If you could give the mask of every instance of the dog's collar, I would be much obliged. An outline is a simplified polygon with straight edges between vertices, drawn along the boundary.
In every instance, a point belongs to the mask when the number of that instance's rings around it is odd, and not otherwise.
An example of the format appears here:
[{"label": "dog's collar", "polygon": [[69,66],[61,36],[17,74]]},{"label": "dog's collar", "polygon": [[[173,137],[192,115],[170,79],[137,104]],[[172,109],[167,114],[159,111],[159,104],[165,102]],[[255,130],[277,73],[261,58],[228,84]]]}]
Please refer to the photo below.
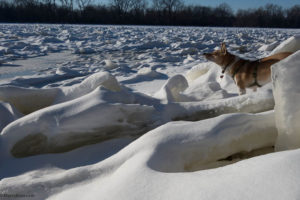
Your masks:
[{"label": "dog's collar", "polygon": [[223,68],[225,69],[222,69],[222,75],[220,76],[221,80],[224,76],[225,71],[226,73],[227,68],[235,63],[236,58],[232,59],[235,61],[233,63],[232,60]]}]

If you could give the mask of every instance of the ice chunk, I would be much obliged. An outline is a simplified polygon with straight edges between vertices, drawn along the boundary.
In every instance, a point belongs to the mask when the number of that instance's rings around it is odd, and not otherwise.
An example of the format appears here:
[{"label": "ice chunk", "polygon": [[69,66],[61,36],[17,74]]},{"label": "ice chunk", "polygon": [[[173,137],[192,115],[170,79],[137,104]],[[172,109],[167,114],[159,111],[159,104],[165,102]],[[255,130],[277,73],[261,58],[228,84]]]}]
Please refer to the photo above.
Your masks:
[{"label": "ice chunk", "polygon": [[195,66],[188,71],[185,76],[188,81],[190,82],[207,73],[211,68],[216,67],[217,67],[214,63],[210,62],[206,62],[208,63],[202,63],[198,65]]},{"label": "ice chunk", "polygon": [[279,44],[279,42],[277,41],[274,42],[270,44],[267,44],[262,46],[257,50],[261,51],[271,51],[276,48]]},{"label": "ice chunk", "polygon": [[151,106],[136,104],[132,104],[138,101],[125,90],[118,92],[113,92],[100,86],[90,93],[74,100],[48,107],[32,113],[11,123],[2,130],[1,137],[1,152],[6,156],[11,154],[16,157],[23,157],[37,154],[63,152],[85,145],[123,136],[132,136],[146,132],[154,123],[154,116],[155,109]]},{"label": "ice chunk", "polygon": [[[113,76],[107,72],[101,72],[93,74],[80,83],[72,86],[66,87],[61,87],[45,89],[30,88],[26,88],[13,86],[0,86],[0,100],[8,102],[16,107],[22,114],[27,114],[45,107],[55,104],[71,100],[87,94],[92,91],[99,86],[102,86],[112,91],[120,91],[121,89],[119,84]],[[74,72],[70,71],[66,68],[65,69],[59,68],[57,73],[64,73],[62,72],[69,74]]]},{"label": "ice chunk", "polygon": [[110,60],[104,60],[105,64],[105,68],[111,70],[119,67],[118,66],[118,65]]},{"label": "ice chunk", "polygon": [[79,84],[68,87],[65,87],[61,88],[62,92],[56,99],[55,102],[56,103],[64,102],[69,100],[74,99],[89,93],[99,86],[102,86],[112,91],[118,91],[122,90],[118,82],[115,78],[114,76],[107,72],[99,72],[90,76],[83,81]]},{"label": "ice chunk", "polygon": [[170,78],[154,96],[155,97],[160,99],[165,100],[168,102],[176,102],[185,101],[184,96],[181,95],[181,91],[182,93],[187,87],[188,89],[188,83],[186,79],[183,75],[178,74]]},{"label": "ice chunk", "polygon": [[300,97],[300,90],[299,86],[300,82],[300,51],[298,51],[287,58],[276,64],[272,66],[272,76],[273,86],[275,101],[276,123],[278,130],[279,135],[275,146],[277,150],[284,150],[291,149],[300,148],[300,125],[299,121],[300,117],[300,109],[299,105]]},{"label": "ice chunk", "polygon": [[1,86],[0,89],[0,100],[8,102],[17,108],[19,112],[24,113],[22,114],[27,114],[39,109],[46,107],[52,104],[55,100],[58,94],[59,92],[60,94],[60,89],[56,88],[48,89],[40,89],[26,88],[11,86]]},{"label": "ice chunk", "polygon": [[282,52],[295,52],[299,50],[300,50],[300,35],[297,35],[293,36],[289,38],[283,42],[273,50],[270,54],[271,55]]}]

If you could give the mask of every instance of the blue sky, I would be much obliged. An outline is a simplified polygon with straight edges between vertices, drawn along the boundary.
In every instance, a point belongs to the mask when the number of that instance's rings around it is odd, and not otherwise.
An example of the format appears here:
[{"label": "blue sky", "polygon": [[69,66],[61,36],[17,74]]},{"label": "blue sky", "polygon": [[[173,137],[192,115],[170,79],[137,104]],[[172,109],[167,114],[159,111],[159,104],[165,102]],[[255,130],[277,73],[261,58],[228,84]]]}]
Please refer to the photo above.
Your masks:
[{"label": "blue sky", "polygon": [[[263,6],[268,3],[271,3],[279,5],[283,7],[283,8],[287,8],[292,7],[292,6],[297,4],[300,5],[300,0],[182,0],[188,5],[201,5],[214,7],[220,4],[225,2],[229,4],[234,10],[236,10],[240,8],[244,9],[249,8],[256,8],[262,6]],[[99,2],[105,4],[111,1],[109,0],[94,0],[94,2]],[[150,2],[152,2],[152,0],[147,0]]]}]

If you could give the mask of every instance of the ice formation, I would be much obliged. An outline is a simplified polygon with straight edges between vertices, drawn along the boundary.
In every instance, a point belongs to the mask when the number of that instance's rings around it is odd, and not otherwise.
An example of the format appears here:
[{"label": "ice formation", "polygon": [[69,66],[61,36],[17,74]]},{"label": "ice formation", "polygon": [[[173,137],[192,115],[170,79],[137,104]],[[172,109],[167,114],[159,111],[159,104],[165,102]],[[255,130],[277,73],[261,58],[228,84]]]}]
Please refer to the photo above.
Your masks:
[{"label": "ice formation", "polygon": [[[272,67],[273,84],[267,84],[256,92],[249,91],[246,95],[238,96],[236,86],[231,77],[220,78],[221,68],[205,60],[201,53],[211,51],[225,40],[230,51],[239,56],[254,59],[278,52],[299,50],[299,30],[263,29],[168,27],[42,25],[0,24],[2,32],[0,43],[0,131],[0,193],[29,195],[29,199],[174,199],[297,199],[299,195],[299,175],[300,158],[298,130],[297,80],[300,52],[296,53]],[[276,150],[293,150],[281,152],[274,151],[274,145]]]},{"label": "ice formation", "polygon": [[299,65],[300,67],[300,51],[296,52],[284,60],[272,66],[272,78],[273,86],[275,101],[276,123],[279,133],[275,146],[277,150],[285,150],[299,148],[300,146],[300,125],[298,122],[300,115],[298,108],[298,100],[300,97],[300,91],[298,86],[300,74]]}]

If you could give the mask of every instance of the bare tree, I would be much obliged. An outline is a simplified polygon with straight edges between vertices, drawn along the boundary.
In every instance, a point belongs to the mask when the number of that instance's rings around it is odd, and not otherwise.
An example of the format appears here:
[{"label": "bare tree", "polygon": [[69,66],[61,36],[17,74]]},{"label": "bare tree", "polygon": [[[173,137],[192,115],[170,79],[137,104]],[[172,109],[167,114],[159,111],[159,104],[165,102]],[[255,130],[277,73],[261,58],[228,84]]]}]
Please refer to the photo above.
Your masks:
[{"label": "bare tree", "polygon": [[74,4],[74,0],[60,0],[61,3],[63,7],[70,8],[68,9],[73,10]]},{"label": "bare tree", "polygon": [[130,0],[130,10],[135,12],[136,13],[140,12],[144,12],[147,6],[147,4],[146,0]]},{"label": "bare tree", "polygon": [[153,0],[153,4],[154,8],[156,8],[158,10],[165,10],[170,14],[176,11],[181,9],[183,6],[184,5],[182,0]]},{"label": "bare tree", "polygon": [[81,12],[85,7],[86,7],[90,5],[92,2],[92,0],[76,0],[76,2]]},{"label": "bare tree", "polygon": [[118,14],[122,14],[128,12],[130,9],[130,0],[111,0],[111,3],[114,8],[120,13]]}]

